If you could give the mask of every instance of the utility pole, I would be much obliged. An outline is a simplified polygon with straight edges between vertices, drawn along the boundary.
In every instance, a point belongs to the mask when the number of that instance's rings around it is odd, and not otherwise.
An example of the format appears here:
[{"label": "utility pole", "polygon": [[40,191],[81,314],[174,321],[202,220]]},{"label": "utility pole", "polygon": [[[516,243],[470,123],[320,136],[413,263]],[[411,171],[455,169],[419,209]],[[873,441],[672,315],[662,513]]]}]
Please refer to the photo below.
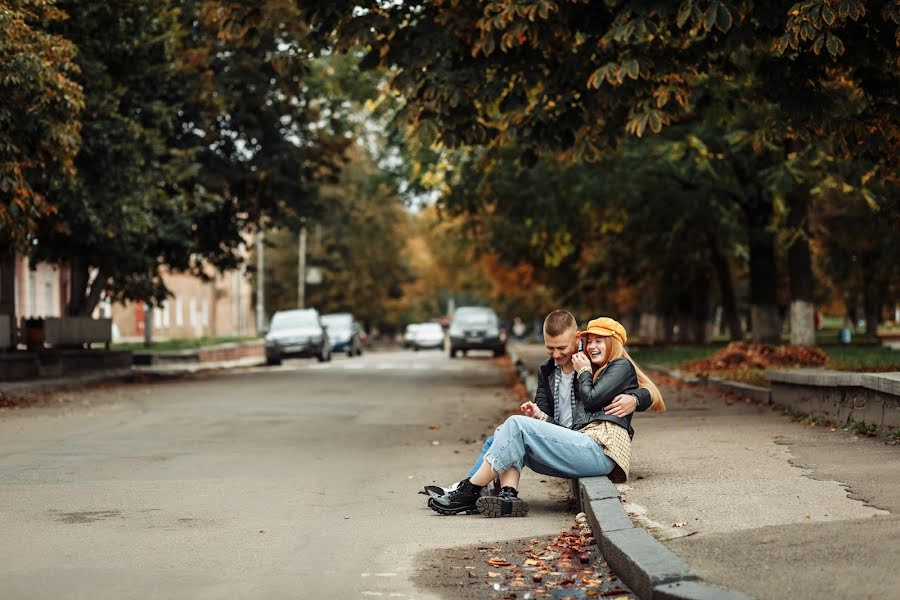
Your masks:
[{"label": "utility pole", "polygon": [[260,226],[256,239],[256,269],[257,273],[256,282],[256,325],[257,333],[261,333],[265,328],[265,290],[264,281],[265,277],[264,268],[264,229]]},{"label": "utility pole", "polygon": [[298,260],[298,308],[305,308],[305,295],[306,273],[306,240],[307,234],[305,218],[301,218],[299,237]]}]

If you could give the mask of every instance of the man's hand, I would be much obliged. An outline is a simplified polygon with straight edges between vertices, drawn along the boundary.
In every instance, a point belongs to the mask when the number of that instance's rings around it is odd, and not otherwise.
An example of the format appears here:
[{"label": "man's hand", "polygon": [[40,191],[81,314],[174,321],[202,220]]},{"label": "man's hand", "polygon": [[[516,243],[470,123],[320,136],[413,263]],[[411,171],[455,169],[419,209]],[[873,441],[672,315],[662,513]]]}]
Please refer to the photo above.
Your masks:
[{"label": "man's hand", "polygon": [[637,397],[627,393],[618,395],[608,407],[604,411],[606,414],[619,417],[624,417],[634,412],[637,406]]},{"label": "man's hand", "polygon": [[572,363],[575,370],[579,372],[585,368],[591,368],[591,364],[590,360],[584,352],[580,352],[572,355]]},{"label": "man's hand", "polygon": [[540,419],[545,415],[534,402],[530,401],[522,404],[520,407],[521,412],[526,416],[534,418]]}]

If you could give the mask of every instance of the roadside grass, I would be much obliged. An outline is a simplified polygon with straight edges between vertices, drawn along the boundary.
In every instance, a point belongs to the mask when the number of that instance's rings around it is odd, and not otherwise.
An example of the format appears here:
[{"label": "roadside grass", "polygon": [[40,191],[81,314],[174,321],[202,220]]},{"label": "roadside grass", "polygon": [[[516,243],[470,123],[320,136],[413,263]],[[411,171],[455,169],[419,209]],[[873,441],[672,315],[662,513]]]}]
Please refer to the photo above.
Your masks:
[{"label": "roadside grass", "polygon": [[725,347],[728,343],[711,343],[713,344],[699,345],[641,346],[629,348],[629,353],[640,366],[656,365],[668,368],[675,368],[680,365],[691,361],[705,359]]},{"label": "roadside grass", "polygon": [[[900,371],[900,352],[886,347],[859,343],[847,345],[825,344],[817,346],[828,355],[828,363],[822,368],[842,371],[877,372]],[[725,347],[725,343],[713,343],[704,345],[683,345],[638,347],[628,350],[640,366],[654,365],[676,369],[691,361],[706,359]],[[765,387],[770,385],[764,376],[765,369],[753,368],[736,368],[714,372],[714,375],[734,381]]]},{"label": "roadside grass", "polygon": [[182,338],[158,341],[154,341],[149,349],[141,342],[137,342],[115,343],[111,345],[111,349],[122,350],[149,351],[174,351],[192,349],[211,346],[228,343],[235,343],[244,342],[261,339],[255,336],[237,336],[233,337],[216,337]]},{"label": "roadside grass", "polygon": [[884,346],[863,346],[823,345],[819,347],[829,355],[829,363],[825,367],[837,370],[852,371],[900,371],[900,352]]},{"label": "roadside grass", "polygon": [[860,435],[868,437],[875,437],[878,433],[878,428],[876,425],[854,420],[848,423],[845,428],[848,430]]},{"label": "roadside grass", "polygon": [[900,427],[888,427],[885,432],[885,436],[889,445],[900,445]]}]

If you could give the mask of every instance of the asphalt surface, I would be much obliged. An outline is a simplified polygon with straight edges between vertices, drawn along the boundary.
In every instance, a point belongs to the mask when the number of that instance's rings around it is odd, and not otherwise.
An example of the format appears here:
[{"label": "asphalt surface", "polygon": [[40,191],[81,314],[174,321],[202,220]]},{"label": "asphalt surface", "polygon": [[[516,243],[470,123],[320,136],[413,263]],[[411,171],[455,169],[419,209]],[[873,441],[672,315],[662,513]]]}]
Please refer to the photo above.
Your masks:
[{"label": "asphalt surface", "polygon": [[[668,406],[667,413],[639,413],[632,419],[635,432],[629,483],[619,486],[629,516],[660,539],[707,582],[761,599],[900,598],[900,570],[896,569],[900,548],[900,446],[886,446],[884,438],[864,438],[838,428],[814,426],[790,418],[776,410],[655,375]],[[528,364],[536,364],[545,354],[542,348],[533,345],[516,349]]]},{"label": "asphalt surface", "polygon": [[438,351],[381,353],[322,364],[308,360],[288,361],[279,368],[252,368],[151,384],[119,384],[48,395],[35,407],[0,410],[0,598],[437,598],[421,577],[435,550],[559,534],[574,518],[564,510],[567,487],[528,473],[522,479],[522,493],[533,510],[525,519],[488,519],[478,516],[440,517],[425,507],[416,491],[426,483],[448,483],[465,475],[484,438],[520,401],[507,389],[514,377],[501,361],[485,355],[452,360]]}]

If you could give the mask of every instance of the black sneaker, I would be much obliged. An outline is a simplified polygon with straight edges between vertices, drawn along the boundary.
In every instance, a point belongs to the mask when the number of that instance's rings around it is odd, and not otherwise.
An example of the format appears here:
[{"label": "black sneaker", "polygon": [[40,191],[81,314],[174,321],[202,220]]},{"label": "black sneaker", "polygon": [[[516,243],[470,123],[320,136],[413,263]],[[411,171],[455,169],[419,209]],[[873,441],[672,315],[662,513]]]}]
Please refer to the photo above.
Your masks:
[{"label": "black sneaker", "polygon": [[[461,482],[456,482],[447,487],[443,487],[435,485],[426,485],[417,494],[433,497],[439,497],[447,494],[458,488]],[[501,488],[498,477],[494,479],[492,491],[488,486],[483,486],[481,489],[481,495],[498,494]]]},{"label": "black sneaker", "polygon": [[477,500],[476,505],[478,512],[487,517],[502,517],[506,516],[519,517],[527,516],[529,508],[527,502],[519,498],[516,489],[509,486],[504,486],[500,491],[498,495],[483,496]]},{"label": "black sneaker", "polygon": [[454,515],[463,512],[467,514],[474,514],[479,511],[476,507],[476,502],[480,497],[482,486],[477,486],[471,483],[468,478],[461,481],[457,488],[440,497],[433,497],[428,500],[428,506],[433,510],[443,515]]}]

